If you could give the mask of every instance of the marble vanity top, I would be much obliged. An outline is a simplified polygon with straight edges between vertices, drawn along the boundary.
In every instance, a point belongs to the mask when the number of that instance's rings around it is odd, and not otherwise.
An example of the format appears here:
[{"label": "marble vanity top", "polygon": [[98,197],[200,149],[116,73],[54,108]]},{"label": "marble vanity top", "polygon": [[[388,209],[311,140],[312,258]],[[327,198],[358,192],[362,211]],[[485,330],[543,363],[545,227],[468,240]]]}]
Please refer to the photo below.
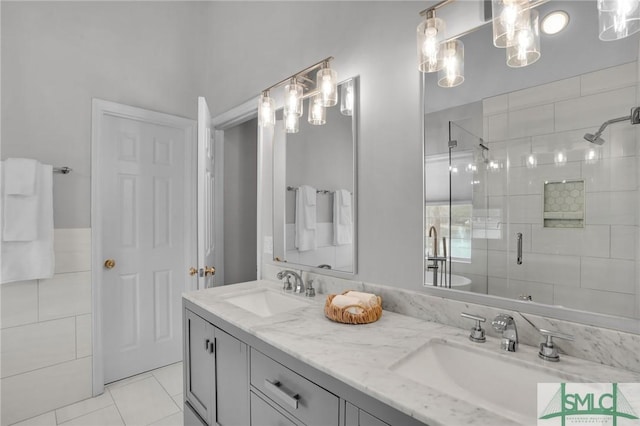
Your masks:
[{"label": "marble vanity top", "polygon": [[[264,318],[225,301],[225,295],[258,288],[281,290],[282,283],[263,280],[213,288],[184,294],[185,299],[274,347],[380,401],[429,425],[512,425],[518,423],[494,413],[403,377],[390,369],[398,361],[435,338],[474,348],[479,345],[468,340],[469,331],[434,322],[430,322],[384,310],[380,321],[364,325],[347,325],[330,321],[324,315],[323,307],[326,295],[320,294],[310,300],[309,306]],[[601,382],[640,383],[640,374],[587,361],[564,355],[559,363],[545,362],[537,357],[538,348],[521,344],[516,353],[501,352],[499,339],[488,336],[482,350],[495,350],[495,357],[519,360],[533,367],[542,365],[554,369],[555,373],[571,382],[570,377],[579,376],[588,382]]]}]

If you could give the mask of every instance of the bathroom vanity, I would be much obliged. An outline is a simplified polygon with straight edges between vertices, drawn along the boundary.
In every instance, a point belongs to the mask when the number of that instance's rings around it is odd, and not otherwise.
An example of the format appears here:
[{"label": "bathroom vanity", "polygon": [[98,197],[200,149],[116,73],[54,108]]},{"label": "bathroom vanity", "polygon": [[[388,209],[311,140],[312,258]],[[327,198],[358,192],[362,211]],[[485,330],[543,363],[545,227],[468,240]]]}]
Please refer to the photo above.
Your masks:
[{"label": "bathroom vanity", "polygon": [[[527,382],[529,373],[532,381],[640,382],[640,374],[605,366],[566,356],[558,363],[546,363],[537,357],[537,349],[523,344],[516,353],[501,352],[499,339],[489,336],[484,344],[471,343],[466,330],[386,311],[378,322],[365,325],[350,325],[335,323],[324,317],[323,308],[326,295],[319,294],[314,298],[282,293],[281,282],[255,281],[184,294],[183,299],[184,348],[184,413],[186,425],[322,425],[351,426],[484,424],[505,425],[536,423],[536,385]],[[454,371],[447,373],[448,365],[455,367],[456,357],[486,374],[478,379],[466,372],[460,387],[446,381],[456,380]],[[581,376],[587,370],[590,377]]]}]

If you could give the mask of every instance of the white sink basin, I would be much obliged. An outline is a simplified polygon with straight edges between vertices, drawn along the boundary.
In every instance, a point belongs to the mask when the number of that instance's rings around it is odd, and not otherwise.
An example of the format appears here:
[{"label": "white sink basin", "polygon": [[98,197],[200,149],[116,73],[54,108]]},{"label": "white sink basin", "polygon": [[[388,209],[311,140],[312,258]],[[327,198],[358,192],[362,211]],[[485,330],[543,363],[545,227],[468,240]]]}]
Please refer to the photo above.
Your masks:
[{"label": "white sink basin", "polygon": [[224,300],[247,311],[262,317],[268,317],[277,314],[308,306],[308,301],[304,300],[304,296],[296,296],[284,294],[273,290],[265,289],[259,289],[246,292],[225,297]]},{"label": "white sink basin", "polygon": [[529,364],[481,349],[475,350],[464,346],[438,339],[432,339],[426,344],[391,366],[391,370],[407,378],[459,399],[523,424],[537,424],[537,383],[575,382],[582,380],[562,374],[563,378],[555,372],[533,363]]}]

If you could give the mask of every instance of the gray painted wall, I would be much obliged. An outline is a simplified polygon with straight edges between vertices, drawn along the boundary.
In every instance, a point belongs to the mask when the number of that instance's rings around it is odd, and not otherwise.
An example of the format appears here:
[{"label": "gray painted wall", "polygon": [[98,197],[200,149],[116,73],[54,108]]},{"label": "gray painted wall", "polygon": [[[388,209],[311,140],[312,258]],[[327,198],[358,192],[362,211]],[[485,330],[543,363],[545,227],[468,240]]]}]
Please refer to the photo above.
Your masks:
[{"label": "gray painted wall", "polygon": [[420,20],[418,13],[424,6],[424,2],[324,2],[214,2],[210,26],[212,35],[209,47],[211,67],[207,92],[214,114],[225,111],[245,100],[258,95],[261,90],[297,71],[330,55],[335,57],[334,65],[340,79],[360,75],[360,139],[358,165],[358,221],[359,251],[357,279],[417,289],[422,283],[422,201],[422,143],[420,134],[419,81],[415,56],[415,30]]},{"label": "gray painted wall", "polygon": [[91,134],[91,99],[98,98],[191,118],[196,116],[197,96],[202,94],[205,77],[205,58],[199,54],[207,43],[201,28],[208,28],[208,2],[2,2],[1,31],[2,70],[1,82],[2,100],[1,153],[3,159],[10,157],[30,157],[55,166],[68,166],[74,169],[73,174],[54,176],[54,222],[56,228],[85,228],[90,226]]},{"label": "gray painted wall", "polygon": [[255,280],[257,275],[256,252],[257,196],[257,118],[225,131],[224,158],[224,262],[225,284],[229,284]]}]

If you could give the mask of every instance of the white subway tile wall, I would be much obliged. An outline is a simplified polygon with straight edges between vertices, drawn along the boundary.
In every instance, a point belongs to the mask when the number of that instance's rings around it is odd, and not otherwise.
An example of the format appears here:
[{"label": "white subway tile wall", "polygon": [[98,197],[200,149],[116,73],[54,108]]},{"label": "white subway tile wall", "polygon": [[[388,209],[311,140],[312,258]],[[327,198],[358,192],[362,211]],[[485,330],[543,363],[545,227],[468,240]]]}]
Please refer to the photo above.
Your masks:
[{"label": "white subway tile wall", "polygon": [[92,384],[91,315],[91,283],[90,272],[91,234],[90,229],[56,229],[54,233],[55,274],[52,279],[11,283],[0,286],[1,311],[0,322],[2,344],[0,356],[1,425],[8,425],[90,397]]},{"label": "white subway tile wall", "polygon": [[[485,133],[492,158],[509,166],[487,174],[488,183],[489,207],[502,209],[503,220],[511,224],[511,234],[488,242],[488,256],[476,256],[479,261],[488,263],[488,294],[513,298],[523,294],[531,295],[534,301],[616,315],[635,316],[639,314],[637,257],[638,243],[638,182],[640,129],[627,123],[609,126],[601,136],[607,141],[602,147],[590,144],[582,138],[585,133],[594,133],[604,121],[629,114],[631,107],[638,105],[638,64],[634,62],[564,80],[494,97],[483,101]],[[564,179],[585,179],[585,228],[562,229],[544,228],[542,221],[542,193],[545,181],[560,181]],[[516,265],[515,232],[522,232],[524,239],[524,264]],[[527,168],[522,159],[529,153],[536,153],[537,167]],[[479,269],[466,264],[463,269],[470,272]],[[564,161],[558,162],[558,153],[564,155]]]}]

